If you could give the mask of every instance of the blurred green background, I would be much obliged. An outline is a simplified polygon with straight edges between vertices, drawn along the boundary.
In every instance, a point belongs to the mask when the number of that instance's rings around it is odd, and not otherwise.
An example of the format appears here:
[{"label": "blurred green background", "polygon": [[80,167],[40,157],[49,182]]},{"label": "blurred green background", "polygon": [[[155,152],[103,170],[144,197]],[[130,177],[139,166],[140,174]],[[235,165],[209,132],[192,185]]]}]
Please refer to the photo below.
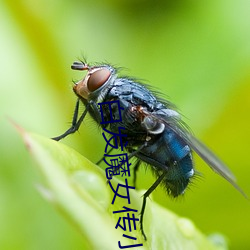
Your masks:
[{"label": "blurred green background", "polygon": [[[89,62],[107,61],[113,64],[127,68],[123,73],[144,79],[167,96],[178,106],[186,121],[196,135],[201,139],[228,164],[237,177],[239,184],[250,197],[249,173],[250,131],[249,126],[250,92],[250,1],[244,0],[176,1],[116,0],[80,1],[39,0],[35,1],[0,1],[0,10],[0,156],[0,249],[81,249],[83,239],[80,234],[49,204],[40,196],[34,187],[40,178],[18,134],[8,120],[8,116],[26,129],[50,137],[59,135],[69,127],[76,99],[72,91],[72,80],[80,79],[83,75],[70,69],[71,63],[82,55],[86,56]],[[182,216],[189,217],[206,235],[217,231],[225,235],[230,243],[230,249],[250,249],[250,202],[245,199],[229,184],[213,172],[199,159],[195,158],[198,171],[204,176],[196,180],[183,198],[174,201],[165,195],[164,190],[159,187],[152,197],[158,202]],[[88,118],[81,127],[80,132],[65,139],[64,143],[76,149],[95,163],[103,153],[104,147],[103,139],[92,121]],[[154,179],[149,170],[142,168],[139,175],[139,187],[147,189]]]}]

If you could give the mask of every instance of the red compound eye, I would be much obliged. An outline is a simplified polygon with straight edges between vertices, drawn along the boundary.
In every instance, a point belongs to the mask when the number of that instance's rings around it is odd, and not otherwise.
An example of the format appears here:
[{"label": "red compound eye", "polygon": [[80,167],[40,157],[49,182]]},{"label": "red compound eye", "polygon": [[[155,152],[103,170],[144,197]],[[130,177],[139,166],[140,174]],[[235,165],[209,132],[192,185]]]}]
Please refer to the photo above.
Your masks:
[{"label": "red compound eye", "polygon": [[87,85],[89,91],[92,92],[98,89],[99,88],[107,81],[110,76],[111,72],[107,69],[103,68],[103,69],[98,70],[93,73],[90,75],[88,80]]}]

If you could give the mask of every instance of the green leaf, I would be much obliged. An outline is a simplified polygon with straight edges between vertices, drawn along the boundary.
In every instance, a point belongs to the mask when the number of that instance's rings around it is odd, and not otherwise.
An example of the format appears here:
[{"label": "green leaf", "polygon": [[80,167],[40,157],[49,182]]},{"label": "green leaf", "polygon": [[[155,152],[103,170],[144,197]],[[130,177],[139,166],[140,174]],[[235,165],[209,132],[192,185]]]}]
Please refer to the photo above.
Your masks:
[{"label": "green leaf", "polygon": [[[86,244],[85,249],[119,249],[117,241],[121,241],[121,246],[143,243],[141,249],[226,249],[225,243],[216,245],[209,240],[206,236],[201,233],[189,219],[182,218],[155,203],[152,199],[148,199],[145,213],[144,226],[148,240],[144,241],[138,226],[136,231],[128,232],[124,232],[119,227],[116,231],[115,227],[117,220],[121,214],[117,213],[114,217],[113,211],[121,210],[124,205],[140,211],[135,216],[139,219],[143,192],[139,191],[130,190],[131,205],[127,204],[126,200],[120,198],[116,198],[114,205],[110,204],[113,198],[113,193],[106,181],[105,172],[89,161],[73,149],[66,146],[59,142],[30,133],[26,132],[19,128],[19,130],[30,153],[36,161],[39,168],[44,177],[45,185],[39,185],[39,190],[47,200],[53,204],[81,233]],[[138,239],[135,241],[131,241],[123,237],[123,232]],[[119,181],[113,177],[112,183],[115,189]]]}]

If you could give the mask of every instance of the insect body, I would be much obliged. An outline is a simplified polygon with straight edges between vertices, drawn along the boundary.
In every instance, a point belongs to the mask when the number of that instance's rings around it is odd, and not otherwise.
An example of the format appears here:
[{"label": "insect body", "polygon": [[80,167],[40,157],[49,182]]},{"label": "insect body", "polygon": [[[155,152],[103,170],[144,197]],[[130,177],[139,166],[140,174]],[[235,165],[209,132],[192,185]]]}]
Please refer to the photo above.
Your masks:
[{"label": "insect body", "polygon": [[[179,114],[171,103],[159,98],[144,85],[126,77],[118,77],[115,68],[109,65],[102,65],[90,66],[82,62],[74,62],[71,68],[77,70],[86,70],[87,74],[84,78],[74,85],[73,89],[78,98],[71,127],[65,133],[52,139],[59,140],[72,133],[77,131],[88,112],[99,125],[101,121],[100,109],[98,103],[113,101],[118,100],[122,109],[122,121],[109,124],[102,124],[103,128],[109,126],[110,131],[117,133],[120,127],[124,127],[123,133],[127,135],[120,143],[126,143],[126,148],[130,154],[129,158],[136,157],[137,161],[135,168],[136,171],[142,162],[149,164],[156,175],[157,179],[144,195],[141,214],[141,229],[144,236],[146,238],[143,228],[143,217],[146,204],[146,199],[150,194],[161,182],[170,196],[176,197],[184,193],[194,173],[194,169],[192,157],[192,150],[196,152],[209,166],[232,184],[237,189],[244,194],[237,185],[234,177],[230,170],[208,149],[199,141],[189,133],[181,119]],[[78,111],[80,101],[87,107],[78,119]],[[110,117],[110,111],[106,108],[103,112],[104,118]],[[116,116],[118,113],[117,107],[112,105],[112,115]]]}]

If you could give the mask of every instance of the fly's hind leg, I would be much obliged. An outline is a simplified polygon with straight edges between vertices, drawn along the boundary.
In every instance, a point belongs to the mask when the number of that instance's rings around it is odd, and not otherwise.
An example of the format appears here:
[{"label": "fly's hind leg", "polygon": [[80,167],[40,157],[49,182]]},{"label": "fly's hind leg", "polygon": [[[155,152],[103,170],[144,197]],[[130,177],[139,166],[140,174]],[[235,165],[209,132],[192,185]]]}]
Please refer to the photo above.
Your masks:
[{"label": "fly's hind leg", "polygon": [[140,228],[143,236],[146,241],[147,239],[146,235],[144,231],[143,224],[144,214],[146,206],[146,200],[149,195],[153,192],[162,181],[166,175],[167,171],[163,172],[148,190],[144,193],[143,198],[142,206],[140,216]]}]

